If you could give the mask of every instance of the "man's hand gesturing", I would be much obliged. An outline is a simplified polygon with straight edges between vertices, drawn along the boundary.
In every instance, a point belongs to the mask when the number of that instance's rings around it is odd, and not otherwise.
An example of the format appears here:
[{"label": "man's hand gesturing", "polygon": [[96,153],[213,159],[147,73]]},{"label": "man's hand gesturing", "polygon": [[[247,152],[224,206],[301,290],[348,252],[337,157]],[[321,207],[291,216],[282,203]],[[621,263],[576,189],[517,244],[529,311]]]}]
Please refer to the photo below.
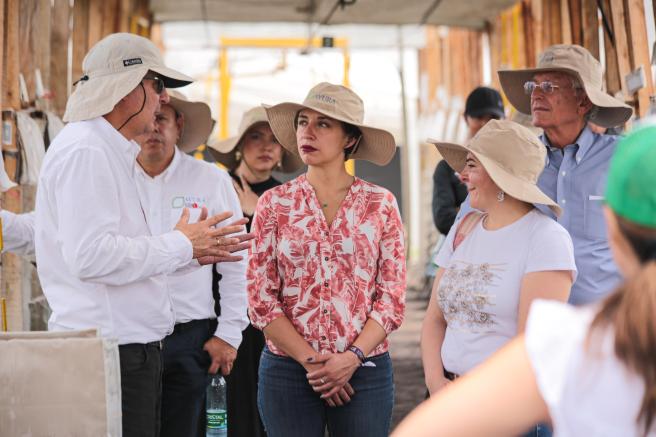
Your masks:
[{"label": "man's hand gesturing", "polygon": [[249,221],[246,217],[222,227],[214,227],[219,223],[231,217],[233,212],[224,212],[208,217],[207,209],[203,206],[199,220],[195,223],[189,223],[189,208],[184,208],[180,219],[174,228],[183,233],[191,242],[193,249],[193,258],[197,259],[200,264],[209,264],[219,262],[227,262],[240,261],[244,257],[231,255],[235,252],[247,249],[249,245],[248,241],[253,238],[253,234],[245,234],[233,235],[244,231],[244,225]]}]

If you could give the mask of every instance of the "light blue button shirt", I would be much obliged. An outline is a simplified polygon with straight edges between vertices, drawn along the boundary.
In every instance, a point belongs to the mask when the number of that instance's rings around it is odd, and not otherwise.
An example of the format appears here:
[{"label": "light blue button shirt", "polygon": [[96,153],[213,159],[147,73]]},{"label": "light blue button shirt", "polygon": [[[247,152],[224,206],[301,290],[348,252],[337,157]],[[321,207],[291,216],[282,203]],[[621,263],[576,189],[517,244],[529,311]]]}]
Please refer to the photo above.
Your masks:
[{"label": "light blue button shirt", "polygon": [[[547,155],[545,168],[538,181],[539,188],[563,208],[563,213],[557,220],[570,234],[573,241],[578,277],[571,290],[570,303],[578,305],[597,301],[614,290],[620,282],[621,277],[612,257],[607,238],[605,222],[602,209],[609,163],[618,140],[618,136],[594,134],[587,126],[582,132],[575,143],[560,149],[550,146],[548,139],[544,134],[539,137],[547,147]],[[461,207],[457,219],[472,209],[468,197]],[[546,206],[536,205],[542,212],[555,219],[555,214]]]}]

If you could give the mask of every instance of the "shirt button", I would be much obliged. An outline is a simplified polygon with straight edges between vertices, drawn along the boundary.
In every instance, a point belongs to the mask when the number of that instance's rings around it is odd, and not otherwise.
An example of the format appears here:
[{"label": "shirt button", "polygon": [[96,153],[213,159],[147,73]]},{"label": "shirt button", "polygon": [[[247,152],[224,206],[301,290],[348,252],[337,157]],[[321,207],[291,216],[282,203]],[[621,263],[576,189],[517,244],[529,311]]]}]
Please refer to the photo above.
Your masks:
[{"label": "shirt button", "polygon": [[328,311],[329,310],[325,309],[323,311],[324,314],[328,313]]},{"label": "shirt button", "polygon": [[563,198],[561,201],[562,204],[565,204],[566,202],[565,198],[564,200]]},{"label": "shirt button", "polygon": [[328,285],[328,281],[325,281],[324,283],[324,287],[328,287],[329,283]]},{"label": "shirt button", "polygon": [[562,171],[561,175],[562,173],[562,176],[566,176],[566,171]]},{"label": "shirt button", "polygon": [[322,340],[326,340],[326,336],[322,336],[321,338]]},{"label": "shirt button", "polygon": [[330,260],[329,259],[327,256],[323,259],[326,261]]}]

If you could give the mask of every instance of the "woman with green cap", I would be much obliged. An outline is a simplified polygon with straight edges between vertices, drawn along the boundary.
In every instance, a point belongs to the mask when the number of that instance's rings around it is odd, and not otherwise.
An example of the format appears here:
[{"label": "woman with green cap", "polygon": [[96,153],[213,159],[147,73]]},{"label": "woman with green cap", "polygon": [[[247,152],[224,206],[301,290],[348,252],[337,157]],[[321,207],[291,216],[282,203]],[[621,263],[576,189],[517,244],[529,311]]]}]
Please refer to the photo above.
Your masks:
[{"label": "woman with green cap", "polygon": [[656,436],[656,400],[656,234],[656,125],[637,130],[621,141],[611,161],[607,184],[605,213],[610,245],[616,262],[626,281],[602,302],[593,306],[574,308],[561,303],[538,301],[532,306],[525,333],[514,340],[488,361],[419,407],[396,430],[393,437],[509,435],[518,435],[531,424],[551,420],[556,437],[577,436]]},{"label": "woman with green cap", "polygon": [[[267,190],[282,183],[273,177],[273,171],[284,173],[294,173],[304,165],[301,160],[283,149],[273,134],[263,107],[254,107],[244,113],[238,129],[237,135],[218,142],[210,142],[209,149],[216,160],[228,169],[239,198],[243,213],[249,220],[246,226],[249,231],[257,200]],[[265,343],[263,333],[250,325],[242,333],[242,338],[232,372],[227,377],[227,407],[229,419],[229,437],[261,437],[266,436],[257,408],[257,391],[259,359]]]}]

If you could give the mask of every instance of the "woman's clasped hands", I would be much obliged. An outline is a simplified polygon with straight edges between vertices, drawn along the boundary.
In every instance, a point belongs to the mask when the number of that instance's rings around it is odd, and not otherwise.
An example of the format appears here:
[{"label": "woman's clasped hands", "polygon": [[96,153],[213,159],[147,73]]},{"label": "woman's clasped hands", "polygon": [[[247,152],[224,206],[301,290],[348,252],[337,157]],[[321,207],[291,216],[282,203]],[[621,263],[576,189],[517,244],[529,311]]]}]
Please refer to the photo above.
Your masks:
[{"label": "woman's clasped hands", "polygon": [[356,369],[360,366],[360,362],[357,356],[353,352],[347,351],[340,353],[331,353],[317,354],[308,358],[305,367],[308,371],[307,378],[314,391],[321,393],[321,398],[325,400],[329,406],[333,407],[337,406],[341,406],[349,402],[355,393],[349,382]]}]

